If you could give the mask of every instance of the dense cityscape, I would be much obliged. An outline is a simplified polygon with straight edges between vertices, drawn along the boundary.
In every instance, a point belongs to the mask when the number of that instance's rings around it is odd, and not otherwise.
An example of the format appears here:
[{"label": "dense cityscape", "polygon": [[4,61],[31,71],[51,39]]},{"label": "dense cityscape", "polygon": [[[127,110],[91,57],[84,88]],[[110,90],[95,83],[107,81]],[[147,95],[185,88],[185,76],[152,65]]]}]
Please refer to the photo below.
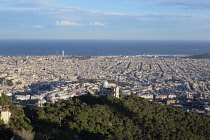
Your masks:
[{"label": "dense cityscape", "polygon": [[156,0],[152,1],[108,0],[101,1],[91,0],[86,1],[72,0],[0,0],[0,8],[0,126],[0,140],[210,140],[210,23],[210,0],[197,1],[181,0]]},{"label": "dense cityscape", "polygon": [[75,96],[83,95],[88,93],[95,94],[100,94],[103,81],[108,81],[109,83],[113,83],[119,87],[120,96],[124,97],[133,93],[140,97],[144,98],[151,101],[156,101],[162,104],[184,107],[188,111],[192,111],[200,113],[209,113],[210,111],[209,103],[210,97],[210,67],[209,59],[195,59],[181,58],[177,56],[149,56],[145,55],[129,56],[96,56],[92,57],[76,56],[63,56],[1,56],[0,68],[1,74],[1,88],[4,93],[13,98],[14,103],[31,104],[42,106],[47,102],[55,103],[57,101],[70,99]]}]

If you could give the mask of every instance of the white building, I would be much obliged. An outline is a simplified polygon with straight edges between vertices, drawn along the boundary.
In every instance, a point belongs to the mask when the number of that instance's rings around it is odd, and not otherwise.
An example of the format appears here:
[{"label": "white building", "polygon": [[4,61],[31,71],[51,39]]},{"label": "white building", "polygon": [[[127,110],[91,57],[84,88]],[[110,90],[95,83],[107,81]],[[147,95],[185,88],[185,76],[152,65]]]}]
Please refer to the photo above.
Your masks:
[{"label": "white building", "polygon": [[15,95],[15,98],[18,100],[29,100],[30,99],[30,95]]},{"label": "white building", "polygon": [[112,83],[108,83],[108,81],[104,80],[106,81],[103,81],[100,87],[100,90],[99,95],[105,96],[106,95],[112,95],[118,98],[119,98],[119,88],[116,84]]},{"label": "white building", "polygon": [[8,124],[10,119],[11,113],[9,110],[4,109],[2,110],[1,111],[1,118],[5,124]]},{"label": "white building", "polygon": [[154,96],[155,95],[149,94],[141,94],[137,96],[140,96],[138,97],[144,98],[148,100],[153,100]]},{"label": "white building", "polygon": [[64,57],[65,56],[64,51],[63,49],[62,51],[62,57]]}]

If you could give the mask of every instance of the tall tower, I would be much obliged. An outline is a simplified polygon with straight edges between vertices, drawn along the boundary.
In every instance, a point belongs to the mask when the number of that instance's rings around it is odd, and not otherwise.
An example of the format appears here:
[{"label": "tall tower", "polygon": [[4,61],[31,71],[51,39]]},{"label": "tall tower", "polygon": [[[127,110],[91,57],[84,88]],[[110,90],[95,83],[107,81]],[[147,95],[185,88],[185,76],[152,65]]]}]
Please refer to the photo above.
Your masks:
[{"label": "tall tower", "polygon": [[115,94],[113,95],[118,98],[119,98],[119,87],[117,86],[114,90]]},{"label": "tall tower", "polygon": [[58,58],[58,50],[56,50],[56,55]]},{"label": "tall tower", "polygon": [[62,57],[64,57],[65,53],[64,55],[64,50],[62,50]]},{"label": "tall tower", "polygon": [[4,77],[3,80],[2,84],[3,92],[5,95],[6,90],[5,86],[6,82]]}]

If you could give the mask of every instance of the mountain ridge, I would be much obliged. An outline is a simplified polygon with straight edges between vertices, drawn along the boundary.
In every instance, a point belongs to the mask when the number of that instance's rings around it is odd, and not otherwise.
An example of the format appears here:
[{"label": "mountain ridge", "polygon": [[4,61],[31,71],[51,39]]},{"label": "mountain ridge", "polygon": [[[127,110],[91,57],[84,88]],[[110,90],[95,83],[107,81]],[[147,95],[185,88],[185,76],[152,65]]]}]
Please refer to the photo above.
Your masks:
[{"label": "mountain ridge", "polygon": [[195,55],[184,57],[182,58],[186,58],[197,59],[210,59],[210,53],[204,53],[206,54]]}]

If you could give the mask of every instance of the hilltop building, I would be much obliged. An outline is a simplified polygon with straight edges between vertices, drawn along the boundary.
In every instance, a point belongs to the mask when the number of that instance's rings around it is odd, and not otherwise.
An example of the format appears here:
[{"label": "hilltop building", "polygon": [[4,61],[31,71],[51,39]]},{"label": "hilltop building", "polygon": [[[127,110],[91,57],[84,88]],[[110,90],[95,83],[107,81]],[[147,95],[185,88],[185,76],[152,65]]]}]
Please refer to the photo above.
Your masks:
[{"label": "hilltop building", "polygon": [[101,83],[99,95],[103,96],[108,95],[112,95],[118,98],[119,98],[119,88],[116,84],[112,83],[108,83],[108,81],[104,80],[106,81],[104,81]]},{"label": "hilltop building", "polygon": [[11,113],[10,111],[6,109],[2,109],[1,112],[1,118],[5,124],[8,124],[10,119]]}]

